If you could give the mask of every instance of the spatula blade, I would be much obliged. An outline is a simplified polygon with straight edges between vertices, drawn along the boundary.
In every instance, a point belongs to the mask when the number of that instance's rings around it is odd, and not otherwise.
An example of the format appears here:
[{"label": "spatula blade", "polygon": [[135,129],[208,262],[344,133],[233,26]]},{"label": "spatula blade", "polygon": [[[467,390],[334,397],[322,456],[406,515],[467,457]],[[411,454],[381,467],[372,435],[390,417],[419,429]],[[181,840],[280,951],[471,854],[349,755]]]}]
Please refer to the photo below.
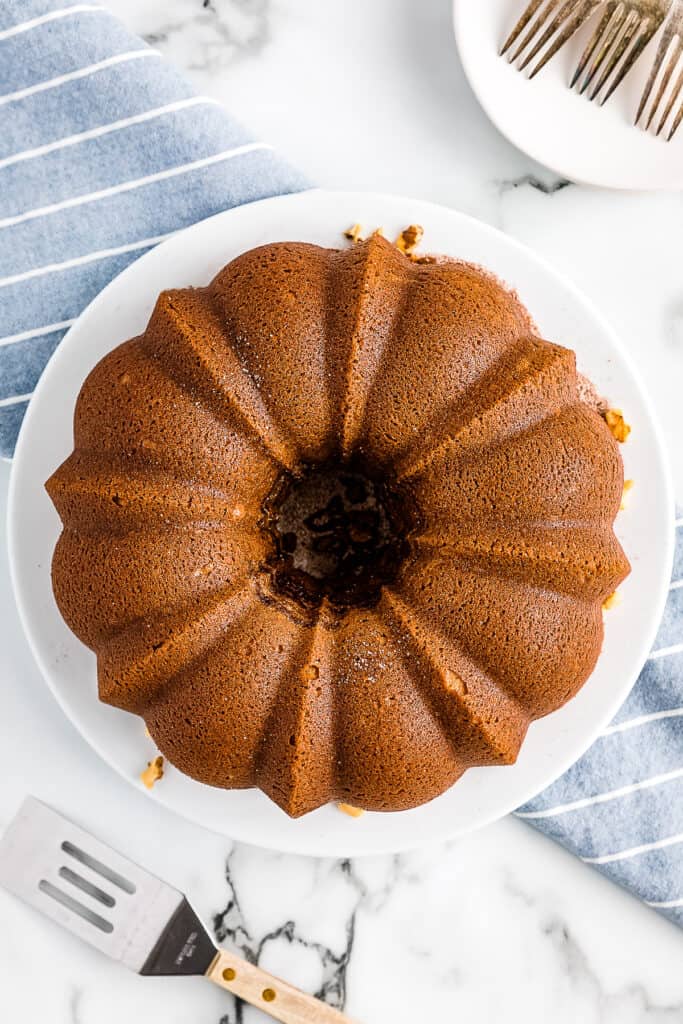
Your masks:
[{"label": "spatula blade", "polygon": [[150,974],[204,974],[215,955],[213,944],[181,893],[90,835],[33,797],[28,797],[0,840],[0,885],[118,962],[139,973]]}]

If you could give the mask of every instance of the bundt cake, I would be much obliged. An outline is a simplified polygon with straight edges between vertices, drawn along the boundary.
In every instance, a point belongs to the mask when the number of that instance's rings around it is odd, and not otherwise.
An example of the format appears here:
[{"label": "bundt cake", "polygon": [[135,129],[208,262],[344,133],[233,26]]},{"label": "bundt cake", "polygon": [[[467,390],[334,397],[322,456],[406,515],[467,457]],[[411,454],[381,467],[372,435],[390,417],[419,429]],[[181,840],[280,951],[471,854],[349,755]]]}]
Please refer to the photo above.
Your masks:
[{"label": "bundt cake", "polygon": [[623,469],[617,446],[601,416],[579,396],[574,352],[541,339],[517,297],[479,267],[451,260],[413,261],[378,235],[342,251],[301,243],[269,244],[245,253],[224,267],[209,286],[162,292],[145,332],[108,353],[86,379],[75,407],[75,450],[46,484],[64,525],[51,569],[56,602],[72,631],[97,653],[100,700],[142,716],[159,748],[177,768],[204,783],[227,788],[258,787],[294,817],[335,799],[375,811],[410,808],[441,794],[470,766],[514,763],[530,721],[557,709],[576,693],[595,666],[603,638],[602,604],[630,569],[611,528],[622,497]]}]

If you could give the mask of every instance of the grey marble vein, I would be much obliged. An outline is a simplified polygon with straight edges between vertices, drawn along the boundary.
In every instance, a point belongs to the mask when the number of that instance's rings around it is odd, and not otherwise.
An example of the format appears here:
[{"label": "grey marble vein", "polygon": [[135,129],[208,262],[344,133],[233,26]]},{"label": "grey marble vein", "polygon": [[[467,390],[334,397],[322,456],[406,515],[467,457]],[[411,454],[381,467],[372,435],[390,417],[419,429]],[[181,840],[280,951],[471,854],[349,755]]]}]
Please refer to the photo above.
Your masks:
[{"label": "grey marble vein", "polygon": [[145,40],[151,45],[163,50],[177,43],[182,44],[185,54],[184,66],[190,71],[215,71],[226,67],[236,59],[258,56],[271,41],[270,12],[270,0],[194,0],[187,16],[160,23],[155,30],[144,35]]},{"label": "grey marble vein", "polygon": [[558,177],[545,180],[537,175],[528,173],[519,177],[512,179],[502,179],[497,182],[500,194],[506,193],[522,187],[530,187],[546,195],[552,195],[569,187],[573,184],[567,179]]},{"label": "grey marble vein", "polygon": [[[225,877],[228,889],[228,902],[223,910],[213,916],[213,927],[216,940],[220,943],[226,943],[251,963],[258,964],[269,944],[281,941],[313,952],[320,960],[322,980],[314,995],[334,1007],[343,1010],[346,1000],[346,977],[354,943],[357,913],[367,892],[365,886],[354,874],[351,862],[347,860],[338,861],[335,868],[349,880],[357,895],[344,926],[345,940],[341,952],[336,952],[322,943],[305,939],[297,928],[296,922],[290,919],[259,937],[252,935],[245,921],[235,882],[231,854],[226,860]],[[234,1011],[221,1017],[219,1024],[242,1024],[244,1007],[239,1000],[235,1000]]]},{"label": "grey marble vein", "polygon": [[670,304],[664,313],[664,330],[667,346],[668,347],[678,353],[683,352],[683,299],[680,299]]},{"label": "grey marble vein", "polygon": [[351,883],[360,894],[362,906],[372,913],[380,913],[386,906],[390,899],[394,894],[398,884],[419,885],[424,877],[419,871],[413,867],[410,854],[397,853],[387,857],[387,869],[385,879],[382,883],[369,886],[363,881],[362,874],[363,862],[344,861],[340,862],[341,870],[345,872]]},{"label": "grey marble vein", "polygon": [[625,1019],[650,1024],[683,1024],[683,1002],[668,1004],[657,1003],[652,1000],[643,984],[633,983],[613,991],[607,991],[603,986],[587,954],[573,934],[568,924],[560,914],[546,907],[532,894],[522,889],[507,871],[504,880],[505,891],[516,900],[537,915],[541,935],[552,945],[555,954],[562,965],[562,973],[568,980],[573,990],[585,998],[594,1006],[596,1013],[595,1019],[602,1024],[621,1024]]},{"label": "grey marble vein", "polygon": [[78,986],[74,986],[69,995],[68,1011],[69,1015],[68,1019],[70,1024],[82,1024],[81,1005],[82,1004],[83,992],[82,988]]}]

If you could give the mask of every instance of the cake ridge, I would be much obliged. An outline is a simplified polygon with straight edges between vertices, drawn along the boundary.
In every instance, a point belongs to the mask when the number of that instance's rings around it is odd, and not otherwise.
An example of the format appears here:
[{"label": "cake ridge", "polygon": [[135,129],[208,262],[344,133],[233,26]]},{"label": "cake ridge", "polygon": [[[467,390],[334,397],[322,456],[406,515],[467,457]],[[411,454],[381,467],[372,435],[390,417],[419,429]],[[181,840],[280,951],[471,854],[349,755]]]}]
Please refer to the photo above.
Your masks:
[{"label": "cake ridge", "polygon": [[[287,672],[295,652],[305,638],[299,625],[290,621],[279,608],[262,600],[257,592],[257,600],[227,625],[214,645],[210,647],[193,663],[184,667],[165,684],[144,709],[144,716],[150,732],[160,751],[183,771],[205,784],[234,788],[257,786],[256,760],[277,695],[280,677]],[[264,636],[270,640],[270,650],[261,650]]]},{"label": "cake ridge", "polygon": [[[487,674],[494,673],[501,686],[524,707],[533,718],[543,717],[569,699],[593,669],[601,648],[604,630],[602,602],[561,593],[529,583],[475,572],[468,568],[456,572],[448,559],[433,557],[423,561],[403,577],[404,597],[416,604],[416,615],[422,622],[428,611],[438,623],[438,635],[457,643],[467,656]],[[475,596],[480,600],[473,606]]]},{"label": "cake ridge", "polygon": [[366,408],[361,445],[372,453],[379,463],[393,470],[398,455],[428,444],[436,423],[448,415],[449,410],[459,407],[470,389],[518,339],[535,333],[530,318],[515,296],[498,281],[481,269],[460,261],[431,256],[428,262],[411,262],[412,285],[406,297],[391,355],[385,362],[381,389],[376,389]]},{"label": "cake ridge", "polygon": [[[385,606],[380,612],[392,631],[405,643],[406,639],[412,648],[411,654],[419,662],[427,662],[433,670],[438,670],[436,664],[420,646],[415,635],[413,626],[396,594],[388,587],[384,592]],[[453,756],[464,772],[465,765],[461,764],[456,739],[447,728],[448,713],[445,709],[443,700],[439,700],[438,695],[431,686],[426,686],[421,672],[413,672],[413,666],[407,659],[406,653],[402,651],[402,644],[399,640],[396,645],[397,652],[406,670],[411,676],[452,750]],[[460,706],[456,696],[453,703]]]},{"label": "cake ridge", "polygon": [[[182,613],[188,610],[187,604],[150,619],[143,616],[115,633],[101,646],[98,656],[98,686],[103,699],[125,710],[140,711],[152,699],[181,671],[201,659],[220,640],[226,626],[247,613],[249,607],[257,598],[253,589],[247,582],[212,593],[207,601],[196,602],[200,609],[186,621],[176,628]],[[122,686],[119,676],[125,670],[126,685]],[[194,643],[199,647],[191,646],[189,658],[185,642]],[[141,679],[141,671],[149,669]],[[131,687],[138,679],[139,685]]]},{"label": "cake ridge", "polygon": [[[217,530],[212,526],[207,530],[204,524],[184,524],[173,527],[165,523],[161,529],[135,529],[114,535],[107,531],[87,532],[70,528],[63,529],[55,550],[53,561],[54,595],[64,620],[88,645],[96,647],[118,632],[137,622],[191,606],[193,602],[246,581],[262,561],[264,547],[245,530]],[[114,606],[110,596],[113,586],[124,576],[127,582],[125,592]],[[83,573],[65,583],[63,573],[76,560],[83,566]]]},{"label": "cake ridge", "polygon": [[[334,753],[336,715],[335,688],[331,683],[334,635],[322,627],[325,610],[321,607],[317,611],[308,636],[303,633],[300,643],[290,657],[289,666],[292,671],[289,677],[281,671],[275,702],[263,730],[255,763],[255,780],[266,793],[281,798],[277,801],[294,818],[325,803],[335,795],[338,786]],[[328,755],[323,761],[324,768],[311,774],[308,759],[322,752]]]},{"label": "cake ridge", "polygon": [[[473,557],[470,561],[465,557],[459,557],[458,552],[454,554],[453,549],[446,545],[440,548],[439,554],[446,558],[453,567],[473,575],[488,579],[495,579],[513,584],[522,583],[527,589],[535,591],[540,595],[566,597],[592,607],[597,599],[595,595],[577,593],[576,588],[569,590],[551,583],[544,584],[506,572],[493,565],[480,565]],[[614,591],[614,587],[608,585],[599,592],[603,599]],[[437,550],[429,545],[423,545],[418,542],[417,547],[424,547],[431,552]]]},{"label": "cake ridge", "polygon": [[[362,431],[364,414],[376,379],[395,330],[411,284],[412,264],[380,235],[376,233],[361,244],[364,258],[359,284],[360,288],[354,313],[354,328],[349,340],[349,357],[342,394],[340,436],[342,455],[349,457]],[[389,308],[389,315],[383,321],[383,337],[375,364],[364,381],[363,391],[358,396],[359,375],[356,369],[365,348],[360,340],[368,325],[364,320],[367,315],[366,307],[376,287],[376,282],[371,282],[372,273],[377,274],[376,262],[382,262],[386,256],[385,266],[392,271],[400,270],[400,282]],[[382,280],[385,286],[389,285],[389,280]],[[367,371],[367,360],[364,364]]]},{"label": "cake ridge", "polygon": [[331,252],[305,242],[279,242],[253,249],[239,256],[218,273],[211,284],[215,306],[224,320],[239,360],[255,383],[274,419],[293,441],[303,463],[318,462],[335,454],[337,428],[331,393],[334,382],[329,373],[330,368],[325,333],[327,323],[326,306],[329,291]]},{"label": "cake ridge", "polygon": [[[168,521],[167,517],[172,508],[185,524],[205,522],[225,526],[226,520],[234,522],[234,503],[229,494],[222,492],[213,486],[174,476],[164,468],[158,468],[152,463],[131,457],[103,459],[101,454],[89,452],[85,449],[76,449],[46,485],[63,522],[78,523],[80,531],[97,533],[105,529],[128,531],[139,528],[139,522],[135,517],[141,512],[158,517],[161,523]],[[87,497],[106,498],[107,491],[110,495],[93,522],[86,522],[89,510],[79,507]],[[88,454],[98,455],[97,470],[82,476],[76,475],[77,464]],[[183,501],[172,502],[172,493],[183,496]],[[153,496],[139,488],[156,488]],[[162,489],[163,500],[159,502],[159,488]],[[154,503],[161,506],[155,511]]]},{"label": "cake ridge", "polygon": [[[497,763],[513,763],[532,718],[528,709],[489,671],[483,668],[458,642],[445,637],[435,628],[428,629],[417,612],[411,611],[394,589],[387,588],[386,597],[392,611],[410,638],[413,654],[419,662],[426,664],[441,684],[440,689],[430,689],[430,701],[440,710],[436,713],[441,717],[444,733],[453,746],[455,755],[462,754],[462,749],[455,745],[456,739],[447,733],[448,724],[453,725],[453,710],[448,710],[449,697],[462,713],[468,715],[478,731],[481,741],[491,756],[491,760],[478,760],[476,764]],[[519,734],[513,749],[503,751],[495,740],[494,727],[497,723],[486,722],[464,698],[472,695],[473,679],[476,674],[484,678],[485,684],[495,695],[495,700],[501,703],[500,714],[504,714],[507,726],[514,724]],[[434,641],[448,647],[460,672],[445,664],[445,659],[434,648]],[[467,680],[461,676],[463,664],[468,670]],[[414,679],[421,679],[421,675],[415,672]],[[444,715],[452,721],[443,721]],[[466,760],[465,767],[472,761]]]},{"label": "cake ridge", "polygon": [[239,426],[237,434],[232,416],[232,432],[226,430],[226,420],[198,403],[197,396],[178,384],[141,336],[118,347],[103,358],[91,372],[78,397],[74,422],[75,451],[87,453],[82,457],[96,464],[100,452],[105,460],[117,460],[125,466],[142,465],[151,472],[165,471],[177,478],[210,485],[226,493],[235,490],[234,478],[236,467],[260,489],[263,480],[277,473],[277,463]]},{"label": "cake ridge", "polygon": [[[448,559],[461,568],[510,580],[525,580],[524,572],[531,573],[525,581],[542,590],[582,597],[589,602],[606,599],[624,579],[628,571],[628,565],[620,545],[610,528],[596,522],[582,528],[575,524],[563,539],[565,546],[562,554],[550,546],[554,536],[563,531],[554,526],[546,527],[513,520],[506,526],[499,523],[496,530],[482,534],[483,523],[478,522],[475,529],[458,531],[458,539],[450,539],[425,533],[414,539],[415,547],[431,550]],[[485,541],[491,538],[492,542],[488,550],[483,546],[479,549],[472,541],[483,537]],[[571,572],[578,566],[579,556],[587,572]],[[585,551],[576,551],[576,541],[586,545]],[[496,550],[496,544],[507,543],[508,550]],[[594,560],[597,553],[602,553],[605,561]],[[545,549],[541,539],[546,533],[548,545]],[[571,561],[565,554],[572,550]],[[529,546],[535,541],[536,548]],[[544,572],[548,578],[542,580]]]},{"label": "cake ridge", "polygon": [[[447,413],[443,431],[433,446],[415,444],[408,455],[399,454],[395,470],[398,480],[405,480],[424,470],[447,451],[459,444],[464,444],[462,459],[468,458],[467,452],[485,451],[501,441],[533,428],[565,406],[577,401],[575,358],[571,351],[536,338],[519,338],[506,349],[467,389],[450,411],[452,421]],[[525,408],[523,422],[512,425],[505,421],[493,425],[499,431],[487,440],[477,442],[476,428],[485,429],[485,424],[499,413],[504,417],[519,415],[518,405],[532,397],[536,399],[538,407]],[[528,354],[529,345],[544,358],[539,365],[531,365]],[[526,370],[521,377],[505,380],[505,371],[514,371],[519,368]],[[476,437],[468,439],[467,435],[474,427]],[[554,371],[558,372],[561,380],[554,380]],[[431,441],[430,431],[426,428],[425,435]],[[556,386],[550,394],[551,383]]]},{"label": "cake ridge", "polygon": [[[338,755],[339,789],[338,798],[369,810],[393,810],[409,808],[440,793],[463,773],[463,764],[455,755],[437,714],[420,687],[416,686],[412,667],[406,662],[399,637],[387,620],[381,602],[374,609],[354,609],[342,627],[336,645],[339,740]],[[416,801],[415,785],[422,789],[422,798]]]},{"label": "cake ridge", "polygon": [[[252,411],[259,411],[259,416],[250,415],[240,392],[228,389],[226,382],[216,377],[193,343],[192,326],[173,302],[174,291],[161,292],[144,338],[162,370],[195,401],[201,399],[202,405],[228,432],[230,425],[225,420],[225,409],[221,410],[223,402],[257,444],[279,465],[288,469],[297,463],[297,450],[292,440],[283,435],[267,407],[263,397],[240,360],[232,338],[228,335],[227,326],[216,314],[213,290],[210,286],[180,293],[185,299],[201,297],[205,304],[204,311],[210,311],[225,347],[225,356],[234,358],[233,372],[237,373],[253,404]],[[193,380],[178,363],[170,346],[153,348],[149,332],[164,311],[164,302],[174,315],[180,336],[195,355],[193,361],[198,377]],[[206,379],[207,386],[201,383],[202,378]],[[220,394],[220,404],[216,399]]]},{"label": "cake ridge", "polygon": [[[481,449],[473,449],[467,457],[457,459],[448,449],[440,455],[440,463],[433,462],[428,472],[413,477],[411,487],[418,483],[435,516],[448,506],[451,525],[481,521],[504,512],[508,522],[537,518],[574,520],[581,505],[579,518],[590,518],[590,509],[612,524],[621,503],[623,487],[623,466],[615,441],[601,417],[577,398],[575,402],[562,406],[539,422],[515,431]],[[547,479],[550,474],[556,478],[555,487],[539,488],[536,479]],[[559,473],[567,473],[570,479],[559,484]],[[446,485],[452,489],[450,493],[443,492]]]}]

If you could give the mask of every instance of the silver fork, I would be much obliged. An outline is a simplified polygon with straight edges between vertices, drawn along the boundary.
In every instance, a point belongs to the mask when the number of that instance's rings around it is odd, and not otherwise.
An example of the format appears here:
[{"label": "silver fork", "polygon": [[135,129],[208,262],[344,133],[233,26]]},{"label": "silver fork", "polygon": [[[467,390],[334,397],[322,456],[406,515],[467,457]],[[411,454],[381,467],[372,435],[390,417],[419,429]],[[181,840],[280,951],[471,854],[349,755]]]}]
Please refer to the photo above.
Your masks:
[{"label": "silver fork", "polygon": [[[638,125],[645,110],[659,72],[664,69],[646,121],[643,126],[645,131],[649,129],[654,117],[661,105],[683,51],[683,0],[676,0],[662,36],[655,59],[643,93],[634,123]],[[683,65],[662,112],[655,134],[660,135],[680,96],[683,89]],[[666,141],[671,141],[683,118],[683,100],[672,121]],[[667,55],[668,61],[665,66]]]},{"label": "silver fork", "polygon": [[578,64],[569,88],[574,88],[583,74],[579,90],[582,94],[595,82],[588,95],[591,101],[600,95],[605,85],[609,84],[600,101],[601,106],[606,102],[634,65],[645,47],[664,20],[671,6],[672,0],[608,0],[605,11]]},{"label": "silver fork", "polygon": [[551,43],[529,75],[532,79],[588,19],[604,0],[531,0],[517,23],[503,45],[499,55],[504,55],[514,47],[514,51],[509,56],[509,62],[514,63],[527,47],[533,44],[519,66],[519,71],[524,70],[527,66],[540,52],[546,44]]}]

